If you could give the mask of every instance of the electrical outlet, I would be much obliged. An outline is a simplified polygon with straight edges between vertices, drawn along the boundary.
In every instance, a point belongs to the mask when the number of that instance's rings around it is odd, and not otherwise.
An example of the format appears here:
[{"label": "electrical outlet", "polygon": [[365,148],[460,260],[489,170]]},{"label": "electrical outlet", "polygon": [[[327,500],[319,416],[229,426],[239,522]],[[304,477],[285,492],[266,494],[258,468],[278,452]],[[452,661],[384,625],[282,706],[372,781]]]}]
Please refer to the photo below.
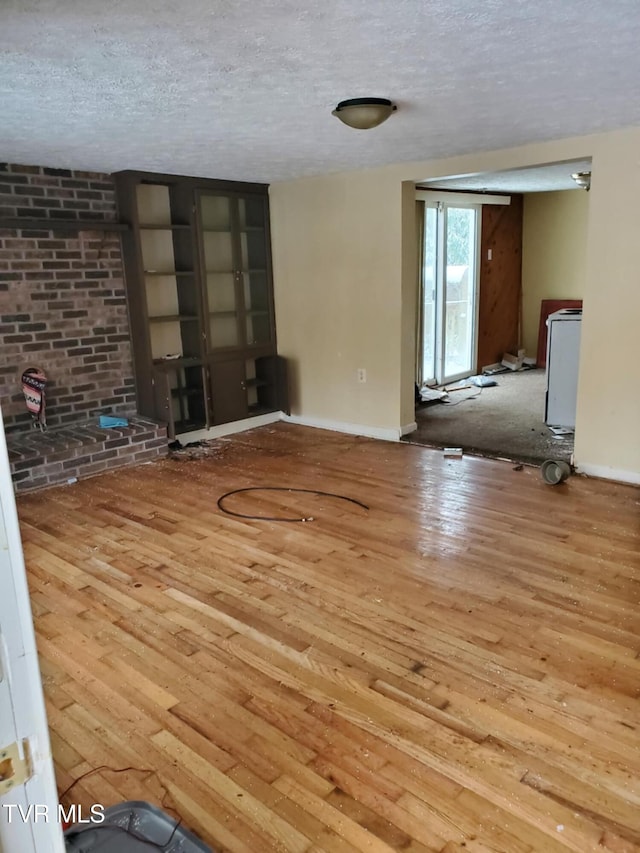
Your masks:
[{"label": "electrical outlet", "polygon": [[360,369],[357,369],[357,381],[360,383],[366,383],[367,380],[366,369],[362,368],[358,368]]}]

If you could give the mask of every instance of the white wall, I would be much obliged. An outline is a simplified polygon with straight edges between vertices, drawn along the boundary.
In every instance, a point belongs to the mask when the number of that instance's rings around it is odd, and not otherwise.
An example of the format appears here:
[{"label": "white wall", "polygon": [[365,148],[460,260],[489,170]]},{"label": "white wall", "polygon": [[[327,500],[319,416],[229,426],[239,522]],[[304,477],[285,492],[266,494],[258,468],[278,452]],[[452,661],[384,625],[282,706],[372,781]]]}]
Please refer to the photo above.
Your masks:
[{"label": "white wall", "polygon": [[[407,341],[415,296],[415,268],[409,259],[415,243],[413,208],[406,201],[416,182],[447,175],[463,175],[591,157],[593,175],[590,196],[584,291],[583,341],[578,400],[575,455],[580,467],[593,473],[640,482],[640,394],[629,393],[640,358],[640,286],[637,203],[640,187],[640,127],[615,132],[463,156],[446,160],[399,164],[379,169],[285,182],[272,186],[272,226],[278,336],[281,352],[295,361],[294,411],[304,419],[355,424],[397,432],[408,422],[413,386],[413,340]],[[367,367],[371,380],[362,387],[355,382],[355,369]]]}]

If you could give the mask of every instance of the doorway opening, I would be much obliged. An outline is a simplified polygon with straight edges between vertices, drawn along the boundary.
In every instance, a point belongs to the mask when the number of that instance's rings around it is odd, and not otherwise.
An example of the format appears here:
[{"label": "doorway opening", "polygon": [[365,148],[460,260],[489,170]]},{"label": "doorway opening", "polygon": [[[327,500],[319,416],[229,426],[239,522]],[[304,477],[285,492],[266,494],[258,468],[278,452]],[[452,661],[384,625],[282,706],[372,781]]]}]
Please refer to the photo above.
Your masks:
[{"label": "doorway opening", "polygon": [[[544,307],[557,302],[581,306],[589,197],[570,177],[574,172],[591,170],[590,159],[423,183],[416,187],[420,282],[416,326],[416,421],[419,427],[407,440],[438,447],[456,446],[472,452],[536,463],[548,458],[572,459],[575,423],[555,424],[548,418],[549,376],[545,352],[547,325],[542,318]],[[498,384],[492,387],[483,385],[489,378]]]}]

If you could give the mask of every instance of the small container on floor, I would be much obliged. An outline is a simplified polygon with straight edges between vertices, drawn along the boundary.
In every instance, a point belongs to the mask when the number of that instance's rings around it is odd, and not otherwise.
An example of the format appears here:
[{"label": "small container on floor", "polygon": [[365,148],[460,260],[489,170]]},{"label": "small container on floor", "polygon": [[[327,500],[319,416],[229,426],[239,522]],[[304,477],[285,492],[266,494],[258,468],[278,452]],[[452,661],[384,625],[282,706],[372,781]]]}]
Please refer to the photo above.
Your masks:
[{"label": "small container on floor", "polygon": [[571,470],[569,464],[562,460],[546,460],[541,467],[541,475],[545,482],[551,485],[556,485],[564,481],[569,477]]}]

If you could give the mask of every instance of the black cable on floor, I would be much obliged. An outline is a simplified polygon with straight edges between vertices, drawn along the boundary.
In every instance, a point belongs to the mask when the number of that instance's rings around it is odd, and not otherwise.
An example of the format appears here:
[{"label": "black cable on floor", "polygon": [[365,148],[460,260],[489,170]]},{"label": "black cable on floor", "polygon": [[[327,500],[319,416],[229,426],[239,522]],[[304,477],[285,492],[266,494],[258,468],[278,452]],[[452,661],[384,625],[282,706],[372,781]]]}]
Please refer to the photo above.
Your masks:
[{"label": "black cable on floor", "polygon": [[304,493],[327,497],[332,497],[350,502],[368,510],[369,506],[358,500],[344,495],[312,489],[281,487],[249,487],[230,491],[222,495],[217,502],[217,506],[222,512],[235,517],[252,520],[278,521],[285,522],[301,522],[314,521],[313,517],[301,517],[291,518],[259,516],[243,514],[226,509],[223,505],[224,500],[233,495],[246,492],[261,491],[278,491]]}]

